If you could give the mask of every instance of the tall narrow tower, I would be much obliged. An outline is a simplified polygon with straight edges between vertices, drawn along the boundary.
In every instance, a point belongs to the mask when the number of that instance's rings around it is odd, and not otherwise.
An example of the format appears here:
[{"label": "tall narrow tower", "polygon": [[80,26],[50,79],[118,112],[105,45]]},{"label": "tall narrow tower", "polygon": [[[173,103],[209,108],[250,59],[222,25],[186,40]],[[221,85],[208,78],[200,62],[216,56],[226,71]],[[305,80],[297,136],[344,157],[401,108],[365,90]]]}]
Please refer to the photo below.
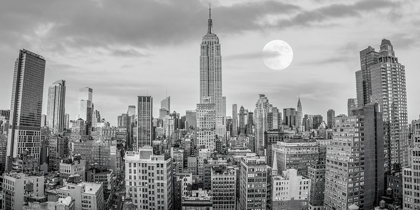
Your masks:
[{"label": "tall narrow tower", "polygon": [[65,81],[63,80],[58,80],[51,85],[48,90],[48,95],[47,118],[47,124],[53,134],[58,133],[63,131],[65,127],[65,98],[66,88]]},{"label": "tall narrow tower", "polygon": [[296,124],[298,132],[302,132],[303,129],[302,128],[303,113],[302,106],[300,99],[300,97],[298,98],[297,109]]},{"label": "tall narrow tower", "polygon": [[41,56],[24,49],[21,49],[15,64],[12,92],[10,120],[10,124],[8,136],[6,165],[7,170],[11,170],[13,158],[15,158],[25,150],[34,155],[35,159],[39,161],[42,136],[40,131],[41,125],[41,119],[43,92],[44,81],[46,60]]},{"label": "tall narrow tower", "polygon": [[204,98],[210,97],[210,103],[215,103],[216,119],[216,132],[218,136],[225,136],[225,127],[224,122],[225,116],[224,110],[226,110],[226,104],[223,103],[222,88],[222,66],[221,47],[218,36],[212,32],[212,28],[211,9],[209,8],[208,30],[206,35],[203,37],[200,50],[201,53],[200,58],[200,103],[204,103]]}]

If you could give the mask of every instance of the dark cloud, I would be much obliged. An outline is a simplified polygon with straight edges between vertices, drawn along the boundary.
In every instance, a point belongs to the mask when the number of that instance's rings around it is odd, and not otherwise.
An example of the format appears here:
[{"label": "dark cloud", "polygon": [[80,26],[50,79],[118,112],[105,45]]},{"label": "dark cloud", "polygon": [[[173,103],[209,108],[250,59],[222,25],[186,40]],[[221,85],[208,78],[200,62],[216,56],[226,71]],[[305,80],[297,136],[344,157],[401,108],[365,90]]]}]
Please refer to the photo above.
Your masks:
[{"label": "dark cloud", "polygon": [[315,61],[309,61],[302,64],[311,65],[334,65],[338,63],[342,63],[353,62],[356,58],[358,55],[360,50],[358,44],[354,42],[350,42],[342,46],[333,52],[332,55],[329,55],[324,59],[319,60]]},{"label": "dark cloud", "polygon": [[[69,48],[80,49],[93,47],[116,46],[133,46],[143,48],[153,45],[179,44],[200,37],[206,32],[208,6],[199,1],[193,0],[181,0],[177,1],[163,0],[159,1],[147,0],[140,1],[136,0],[116,1],[109,0],[99,1],[62,1],[48,0],[36,2],[29,2],[21,0],[3,2],[0,11],[0,24],[2,28],[0,35],[0,39],[4,40],[3,45],[10,45],[15,48],[30,45],[35,41],[42,47],[51,51],[63,51]],[[214,23],[214,32],[219,33],[241,33],[253,30],[262,30],[299,25],[308,26],[314,23],[326,22],[330,19],[354,16],[361,16],[361,13],[390,7],[394,7],[398,5],[386,0],[363,0],[350,5],[344,4],[335,4],[309,11],[305,11],[298,6],[271,0],[235,4],[231,6],[215,6],[212,11]],[[276,13],[292,17],[281,20],[275,25],[263,25],[260,21],[267,15],[276,15]],[[119,56],[137,56],[138,53],[128,50],[115,49],[112,54]]]}]

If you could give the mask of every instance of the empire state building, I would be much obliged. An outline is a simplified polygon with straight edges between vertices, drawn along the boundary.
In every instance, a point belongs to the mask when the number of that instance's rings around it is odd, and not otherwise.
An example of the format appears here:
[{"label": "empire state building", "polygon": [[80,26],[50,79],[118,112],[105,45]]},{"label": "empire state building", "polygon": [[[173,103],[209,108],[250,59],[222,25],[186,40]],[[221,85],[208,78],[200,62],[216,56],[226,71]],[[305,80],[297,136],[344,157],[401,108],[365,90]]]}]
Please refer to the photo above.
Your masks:
[{"label": "empire state building", "polygon": [[200,66],[200,103],[204,103],[205,99],[210,98],[210,103],[215,103],[216,119],[216,134],[220,137],[224,137],[226,128],[225,124],[226,108],[226,102],[224,97],[222,97],[222,66],[221,47],[218,36],[212,32],[212,28],[211,9],[209,9],[208,29],[207,34],[203,37],[201,45]]}]

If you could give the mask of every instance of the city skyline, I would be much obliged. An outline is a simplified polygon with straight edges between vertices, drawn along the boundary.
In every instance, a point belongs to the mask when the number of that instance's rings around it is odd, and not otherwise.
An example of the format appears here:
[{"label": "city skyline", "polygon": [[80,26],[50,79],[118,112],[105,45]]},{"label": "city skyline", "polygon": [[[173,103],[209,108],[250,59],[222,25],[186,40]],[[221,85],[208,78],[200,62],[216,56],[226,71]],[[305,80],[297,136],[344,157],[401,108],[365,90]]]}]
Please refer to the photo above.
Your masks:
[{"label": "city skyline", "polygon": [[[223,49],[223,95],[227,96],[226,113],[231,113],[231,105],[236,104],[252,111],[259,94],[265,94],[273,105],[279,108],[294,107],[299,95],[305,107],[305,113],[314,115],[320,114],[326,119],[327,109],[334,109],[337,114],[347,113],[347,98],[356,98],[354,71],[360,70],[359,51],[369,46],[378,49],[382,38],[389,39],[398,53],[399,60],[406,66],[408,109],[408,121],[415,119],[420,111],[417,105],[420,100],[415,94],[418,87],[413,79],[420,74],[414,70],[415,55],[414,48],[419,43],[413,38],[419,33],[416,27],[420,21],[412,17],[420,6],[412,1],[400,5],[395,1],[381,1],[360,1],[350,4],[343,2],[320,1],[316,4],[305,2],[299,4],[283,3],[276,1],[265,1],[261,3],[247,3],[232,1],[212,2],[213,29],[220,38]],[[117,116],[124,112],[127,104],[136,104],[136,97],[142,95],[149,95],[155,97],[155,104],[165,98],[167,87],[172,100],[172,110],[185,114],[185,110],[193,110],[199,99],[199,66],[198,57],[201,38],[207,30],[208,2],[184,1],[176,4],[170,3],[163,5],[157,2],[148,2],[146,7],[159,8],[154,14],[146,13],[152,17],[160,17],[155,21],[168,24],[169,28],[165,29],[155,28],[141,21],[144,16],[134,18],[128,15],[133,11],[127,11],[127,15],[119,14],[111,14],[115,22],[110,22],[109,27],[113,29],[116,22],[123,20],[149,27],[151,31],[147,33],[129,30],[124,24],[122,30],[128,37],[108,30],[104,31],[104,40],[93,40],[94,32],[79,33],[87,23],[76,23],[77,17],[68,13],[62,14],[71,21],[60,28],[63,18],[58,18],[53,9],[66,5],[53,4],[41,19],[26,22],[26,27],[13,27],[3,21],[9,18],[0,18],[7,30],[0,32],[0,36],[6,40],[0,47],[0,63],[2,88],[0,92],[4,99],[0,101],[0,109],[8,109],[10,102],[13,72],[13,63],[17,49],[24,48],[44,56],[47,61],[44,88],[43,113],[46,114],[47,87],[57,80],[67,80],[66,110],[72,120],[77,113],[77,92],[79,88],[88,86],[95,90],[95,108],[101,112],[101,116],[116,126]],[[273,71],[264,66],[261,56],[262,46],[274,39],[286,40],[293,48],[295,57],[290,67],[282,71]],[[80,12],[82,16],[96,20],[103,14],[97,10],[109,11],[113,5],[107,2],[87,2],[86,9]],[[16,14],[27,12],[23,19],[30,17],[41,9],[29,4],[22,9],[16,7],[13,2],[8,2],[6,8],[10,8]],[[57,36],[67,30],[69,34],[65,38],[80,37],[72,42],[66,41],[60,46],[56,44],[61,38]],[[12,39],[10,33],[26,32],[26,39]],[[382,28],[378,21],[385,21],[391,24],[398,23],[399,27]],[[170,14],[173,21],[184,21],[174,28],[172,21],[165,22]],[[269,14],[271,20],[261,23],[254,23]],[[241,24],[238,19],[253,23],[247,26]],[[124,7],[135,7],[137,3],[129,2]],[[170,64],[161,62],[170,56]],[[309,37],[296,34],[311,32]],[[245,45],[241,44],[247,40],[256,40]],[[158,116],[158,109],[154,109],[153,116]],[[276,13],[280,20],[274,25]],[[186,15],[185,8],[194,11]],[[289,14],[291,19],[286,18],[281,14]],[[363,18],[370,18],[369,22],[363,22]],[[119,4],[117,9],[125,9]],[[368,10],[372,15],[364,14]],[[132,38],[136,34],[141,38]],[[194,21],[186,21],[192,17]],[[317,15],[317,11],[324,14]],[[106,40],[111,40],[112,45]]]}]

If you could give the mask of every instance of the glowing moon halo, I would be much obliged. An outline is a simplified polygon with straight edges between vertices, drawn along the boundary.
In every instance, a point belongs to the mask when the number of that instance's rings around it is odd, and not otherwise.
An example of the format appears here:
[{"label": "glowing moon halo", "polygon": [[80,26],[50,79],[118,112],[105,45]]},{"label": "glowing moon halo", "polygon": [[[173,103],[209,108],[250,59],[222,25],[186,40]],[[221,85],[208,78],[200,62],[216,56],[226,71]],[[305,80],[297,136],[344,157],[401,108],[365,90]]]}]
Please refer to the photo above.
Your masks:
[{"label": "glowing moon halo", "polygon": [[293,59],[293,51],[291,47],[287,42],[280,40],[273,40],[266,44],[263,49],[263,61],[268,68],[275,70],[282,70],[287,68],[291,63]]}]

